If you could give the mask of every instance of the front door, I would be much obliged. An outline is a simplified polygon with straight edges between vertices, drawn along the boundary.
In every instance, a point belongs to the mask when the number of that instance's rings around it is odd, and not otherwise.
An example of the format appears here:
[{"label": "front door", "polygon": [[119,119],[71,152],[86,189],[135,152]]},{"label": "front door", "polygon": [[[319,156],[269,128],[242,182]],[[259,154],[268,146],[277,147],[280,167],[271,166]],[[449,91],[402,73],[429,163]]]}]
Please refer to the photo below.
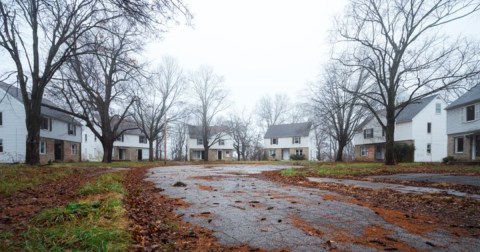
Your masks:
[{"label": "front door", "polygon": [[125,150],[123,149],[119,149],[118,152],[119,154],[118,159],[120,160],[124,160],[125,158]]},{"label": "front door", "polygon": [[375,159],[378,160],[382,160],[384,159],[383,152],[383,146],[381,145],[376,145],[375,150]]},{"label": "front door", "polygon": [[54,148],[54,154],[55,160],[60,161],[62,160],[63,152],[63,142],[59,141],[55,141]]},{"label": "front door", "polygon": [[143,152],[142,154],[142,149],[138,149],[138,161],[141,161],[142,160],[142,156]]},{"label": "front door", "polygon": [[220,149],[218,152],[218,157],[217,158],[218,160],[222,160],[222,152]]},{"label": "front door", "polygon": [[290,149],[283,149],[282,152],[282,160],[288,160],[290,159],[289,150]]},{"label": "front door", "polygon": [[480,159],[480,135],[476,135],[478,136],[475,136],[475,158],[473,159]]}]

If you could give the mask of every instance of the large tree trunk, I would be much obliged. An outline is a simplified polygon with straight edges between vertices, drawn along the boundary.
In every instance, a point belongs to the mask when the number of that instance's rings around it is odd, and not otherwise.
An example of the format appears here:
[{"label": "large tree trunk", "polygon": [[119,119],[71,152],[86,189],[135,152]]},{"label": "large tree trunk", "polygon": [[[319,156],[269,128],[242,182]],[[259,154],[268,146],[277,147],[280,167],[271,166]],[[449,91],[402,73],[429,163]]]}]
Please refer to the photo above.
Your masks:
[{"label": "large tree trunk", "polygon": [[394,141],[395,119],[395,109],[393,108],[387,108],[386,115],[386,130],[385,135],[386,133],[385,154],[385,159],[384,161],[385,165],[394,165],[395,163],[394,150]]},{"label": "large tree trunk", "polygon": [[346,145],[347,144],[343,141],[338,141],[338,147],[335,161],[338,162],[343,162],[343,154],[344,148]]},{"label": "large tree trunk", "polygon": [[107,140],[105,144],[101,145],[103,146],[104,155],[103,153],[103,158],[102,162],[107,163],[111,163],[112,161],[113,143],[113,141],[109,141]]},{"label": "large tree trunk", "polygon": [[149,140],[149,162],[153,162],[154,160],[154,156],[153,145],[153,141]]},{"label": "large tree trunk", "polygon": [[39,121],[41,116],[40,113],[30,113],[32,114],[27,114],[26,119],[27,130],[26,153],[25,162],[31,165],[37,165],[40,161],[39,149],[40,133],[40,125]]},{"label": "large tree trunk", "polygon": [[204,161],[207,162],[209,161],[209,147],[208,145],[204,145],[205,154],[204,157]]}]

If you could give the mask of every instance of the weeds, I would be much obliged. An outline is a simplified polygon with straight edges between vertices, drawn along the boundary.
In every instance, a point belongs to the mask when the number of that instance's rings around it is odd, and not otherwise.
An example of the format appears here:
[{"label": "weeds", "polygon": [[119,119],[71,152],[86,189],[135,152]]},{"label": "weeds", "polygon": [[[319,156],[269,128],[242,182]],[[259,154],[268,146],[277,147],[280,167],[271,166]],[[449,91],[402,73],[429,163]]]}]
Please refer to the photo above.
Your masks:
[{"label": "weeds", "polygon": [[123,187],[121,183],[125,175],[124,173],[108,173],[98,177],[92,182],[85,184],[79,191],[79,195],[89,195],[107,193],[114,192],[122,194],[125,192]]}]

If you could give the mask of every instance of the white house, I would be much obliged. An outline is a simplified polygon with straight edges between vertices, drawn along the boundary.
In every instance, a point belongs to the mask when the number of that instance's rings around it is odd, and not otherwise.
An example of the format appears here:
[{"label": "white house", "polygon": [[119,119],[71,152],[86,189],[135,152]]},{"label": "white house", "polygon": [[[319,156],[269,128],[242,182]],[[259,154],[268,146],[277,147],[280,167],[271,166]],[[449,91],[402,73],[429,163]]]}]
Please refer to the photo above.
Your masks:
[{"label": "white house", "polygon": [[453,156],[455,159],[462,160],[480,160],[480,84],[478,84],[453,102],[446,108],[447,114],[448,153],[449,156]]},{"label": "white house", "polygon": [[[40,162],[45,163],[51,161],[79,161],[80,157],[82,129],[80,123],[67,114],[42,106],[41,110],[42,120],[39,148],[40,156]],[[27,129],[26,128],[26,118],[21,91],[15,86],[0,82],[0,162],[4,163],[21,162],[25,162]],[[44,98],[42,103],[54,106],[56,105]]]},{"label": "white house", "polygon": [[[210,132],[209,141],[217,141],[209,148],[209,160],[233,160],[233,141],[230,135],[226,133],[225,127],[219,126],[211,126]],[[205,159],[205,150],[203,145],[202,130],[202,126],[187,125],[188,132],[187,133],[187,159],[192,161],[203,160]]]},{"label": "white house", "polygon": [[[414,146],[413,161],[418,162],[440,162],[447,154],[446,113],[444,110],[446,103],[437,95],[424,98],[417,102],[408,105],[401,111],[396,120],[394,139],[395,143],[403,143]],[[358,160],[383,160],[385,151],[385,133],[376,118],[371,117],[357,127],[357,131],[354,137],[355,151],[355,158]]]},{"label": "white house", "polygon": [[264,148],[265,154],[269,160],[290,160],[290,155],[303,155],[306,160],[315,160],[316,152],[314,137],[314,133],[312,129],[312,122],[304,122],[306,123],[282,124],[269,126],[264,137]]},{"label": "white house", "polygon": [[[138,129],[126,130],[114,143],[112,158],[114,160],[128,160],[132,161],[141,160],[148,160],[149,156],[149,144],[143,133]],[[83,151],[82,152],[82,161],[101,161],[103,157],[103,148],[101,143],[90,129],[84,126],[82,140]],[[127,121],[125,121],[119,126],[120,130],[125,129],[135,128],[135,123]],[[153,146],[155,147],[155,142]]]}]

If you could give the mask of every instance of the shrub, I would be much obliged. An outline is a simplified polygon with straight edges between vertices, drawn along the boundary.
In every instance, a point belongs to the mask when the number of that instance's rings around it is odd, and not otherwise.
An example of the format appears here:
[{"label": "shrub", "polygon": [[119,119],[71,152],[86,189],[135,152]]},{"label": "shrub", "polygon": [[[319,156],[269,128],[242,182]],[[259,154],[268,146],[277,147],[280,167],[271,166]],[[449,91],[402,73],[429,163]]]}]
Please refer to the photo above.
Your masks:
[{"label": "shrub", "polygon": [[441,160],[443,160],[443,163],[448,163],[456,160],[455,159],[453,156],[448,156],[446,157],[445,157]]},{"label": "shrub", "polygon": [[298,154],[294,154],[290,155],[290,160],[305,160],[305,155],[301,154],[297,155]]},{"label": "shrub", "polygon": [[394,146],[394,154],[396,162],[400,163],[403,162],[413,162],[414,160],[414,152],[415,148],[414,145],[403,143],[395,143]]}]

